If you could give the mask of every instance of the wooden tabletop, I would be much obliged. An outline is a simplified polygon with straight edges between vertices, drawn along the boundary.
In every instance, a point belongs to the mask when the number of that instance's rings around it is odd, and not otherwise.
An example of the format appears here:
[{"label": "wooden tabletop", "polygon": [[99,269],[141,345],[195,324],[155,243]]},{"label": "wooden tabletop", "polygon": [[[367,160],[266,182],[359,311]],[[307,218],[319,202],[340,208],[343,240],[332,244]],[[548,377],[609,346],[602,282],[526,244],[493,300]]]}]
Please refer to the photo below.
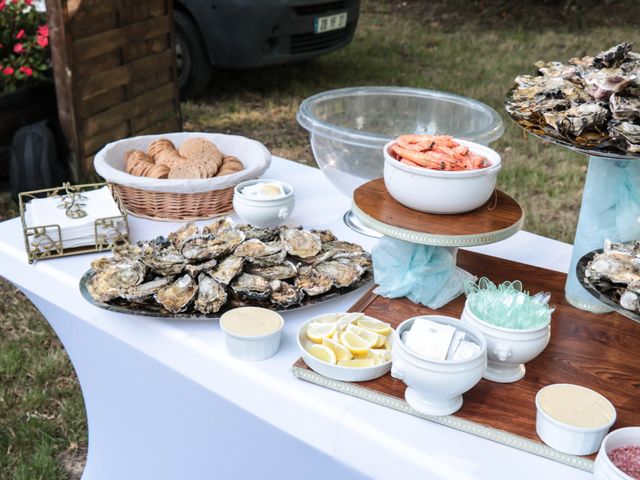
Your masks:
[{"label": "wooden tabletop", "polygon": [[[616,408],[617,418],[614,428],[640,425],[640,346],[640,324],[616,313],[600,315],[573,308],[564,298],[565,274],[532,266],[461,250],[458,255],[460,267],[478,276],[485,276],[497,283],[509,280],[521,279],[525,289],[533,293],[544,291],[551,292],[550,304],[556,306],[551,323],[551,340],[544,352],[526,365],[526,373],[523,379],[515,383],[503,384],[482,380],[472,389],[463,395],[464,403],[462,408],[455,416],[541,443],[536,433],[536,411],[534,399],[540,388],[553,383],[572,383],[594,389],[608,398]],[[404,298],[390,299],[376,295],[370,290],[351,309],[391,323],[395,327],[404,320],[417,315],[436,314],[460,318],[466,297],[462,296],[435,311]],[[358,386],[398,398],[404,398],[405,383],[388,375],[369,382],[360,382]]]},{"label": "wooden tabletop", "polygon": [[354,214],[368,226],[388,236],[418,243],[446,246],[467,246],[487,244],[502,240],[516,233],[521,228],[524,217],[522,209],[518,203],[506,193],[496,190],[488,202],[478,209],[467,213],[446,215],[424,213],[404,206],[391,197],[386,188],[383,179],[379,178],[368,182],[356,189],[353,196]]}]

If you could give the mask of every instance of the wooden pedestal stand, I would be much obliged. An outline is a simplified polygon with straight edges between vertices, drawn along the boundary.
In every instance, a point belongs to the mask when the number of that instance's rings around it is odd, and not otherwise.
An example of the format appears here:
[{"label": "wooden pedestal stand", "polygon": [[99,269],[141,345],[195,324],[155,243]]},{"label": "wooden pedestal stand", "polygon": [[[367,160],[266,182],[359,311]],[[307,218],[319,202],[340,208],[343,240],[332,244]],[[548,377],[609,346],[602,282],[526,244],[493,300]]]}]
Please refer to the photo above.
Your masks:
[{"label": "wooden pedestal stand", "polygon": [[454,259],[458,248],[490,244],[509,238],[521,229],[524,219],[523,211],[517,202],[506,194],[497,190],[485,205],[471,212],[453,215],[428,214],[405,207],[392,198],[386,189],[383,179],[376,179],[361,186],[354,192],[352,209],[356,217],[366,226],[386,236],[413,243],[453,249]]}]

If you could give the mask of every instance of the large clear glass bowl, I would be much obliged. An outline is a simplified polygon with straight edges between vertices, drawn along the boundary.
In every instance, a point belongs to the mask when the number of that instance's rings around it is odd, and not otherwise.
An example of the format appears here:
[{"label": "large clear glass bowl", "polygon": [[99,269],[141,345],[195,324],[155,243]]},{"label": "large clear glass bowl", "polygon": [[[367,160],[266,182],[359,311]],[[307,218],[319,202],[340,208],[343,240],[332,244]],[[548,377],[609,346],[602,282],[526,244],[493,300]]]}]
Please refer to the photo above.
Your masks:
[{"label": "large clear glass bowl", "polygon": [[482,103],[462,96],[430,90],[398,87],[357,87],[326,91],[308,98],[301,103],[297,116],[299,124],[310,132],[311,147],[317,164],[332,183],[350,198],[355,189],[367,181],[383,176],[384,157],[382,151],[383,146],[397,136],[410,133],[427,134],[445,134],[487,145],[499,138],[505,132],[501,116],[492,108]]}]

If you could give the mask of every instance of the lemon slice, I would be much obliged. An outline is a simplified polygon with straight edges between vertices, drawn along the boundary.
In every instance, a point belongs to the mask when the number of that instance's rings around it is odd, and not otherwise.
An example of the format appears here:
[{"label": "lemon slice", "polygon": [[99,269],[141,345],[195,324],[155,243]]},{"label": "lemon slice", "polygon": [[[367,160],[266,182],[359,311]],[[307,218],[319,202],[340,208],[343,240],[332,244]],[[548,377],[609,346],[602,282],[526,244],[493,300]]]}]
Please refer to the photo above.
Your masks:
[{"label": "lemon slice", "polygon": [[337,365],[346,367],[359,368],[370,367],[375,366],[375,362],[373,358],[364,358],[360,359],[355,359],[339,361]]},{"label": "lemon slice", "polygon": [[375,349],[371,349],[367,358],[373,358],[375,362],[375,365],[379,365],[386,362],[390,360],[390,351],[383,349],[373,348]]},{"label": "lemon slice", "polygon": [[392,337],[390,336],[388,336],[385,341],[384,346],[384,347],[387,351],[391,351],[392,343]]},{"label": "lemon slice", "polygon": [[311,322],[311,324],[315,324],[317,323],[321,324],[326,323],[335,323],[339,321],[342,316],[343,315],[335,313],[333,314],[327,314],[315,319]]},{"label": "lemon slice", "polygon": [[338,361],[353,359],[353,356],[349,349],[348,349],[337,341],[326,337],[322,339],[322,344],[332,349],[334,352]]},{"label": "lemon slice", "polygon": [[340,334],[340,342],[356,356],[365,356],[369,353],[370,345],[368,342],[358,335],[352,332],[347,331]]},{"label": "lemon slice", "polygon": [[351,324],[346,327],[346,332],[351,332],[365,340],[369,344],[369,348],[373,348],[379,344],[384,346],[385,337],[378,334],[369,330]]},{"label": "lemon slice", "polygon": [[357,325],[361,327],[372,331],[378,334],[385,336],[392,332],[391,325],[376,319],[364,317],[357,319]]},{"label": "lemon slice", "polygon": [[336,323],[312,323],[308,325],[306,332],[307,337],[315,343],[321,343],[323,338],[331,336],[336,330]]},{"label": "lemon slice", "polygon": [[327,363],[332,364],[336,364],[337,359],[336,355],[332,349],[324,345],[314,344],[309,348],[308,352],[315,357],[320,360]]}]

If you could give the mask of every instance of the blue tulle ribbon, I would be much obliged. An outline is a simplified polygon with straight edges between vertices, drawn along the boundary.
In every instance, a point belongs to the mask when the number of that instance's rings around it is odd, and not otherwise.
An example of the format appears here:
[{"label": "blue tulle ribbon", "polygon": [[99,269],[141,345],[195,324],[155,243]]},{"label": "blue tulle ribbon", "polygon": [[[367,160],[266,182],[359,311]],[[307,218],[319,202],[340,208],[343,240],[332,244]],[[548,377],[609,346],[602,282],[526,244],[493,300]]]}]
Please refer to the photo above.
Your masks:
[{"label": "blue tulle ribbon", "polygon": [[374,292],[380,295],[391,298],[407,297],[414,302],[422,304],[435,309],[439,308],[458,296],[464,291],[464,280],[475,278],[471,274],[455,266],[455,259],[451,249],[443,247],[438,247],[415,244],[385,237],[379,241],[372,251],[372,256],[376,282],[379,286]]}]

